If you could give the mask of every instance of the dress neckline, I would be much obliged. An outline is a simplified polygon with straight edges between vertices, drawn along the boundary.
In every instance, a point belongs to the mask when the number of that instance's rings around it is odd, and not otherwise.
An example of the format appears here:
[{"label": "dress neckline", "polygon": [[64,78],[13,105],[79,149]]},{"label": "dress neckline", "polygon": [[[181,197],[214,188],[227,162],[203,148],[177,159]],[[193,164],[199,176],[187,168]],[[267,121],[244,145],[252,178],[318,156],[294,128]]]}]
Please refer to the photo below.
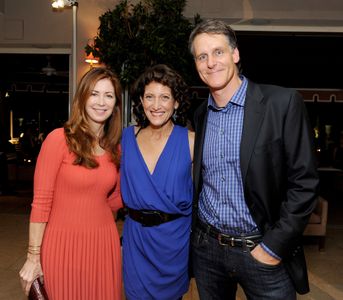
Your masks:
[{"label": "dress neckline", "polygon": [[150,171],[145,160],[143,155],[139,147],[136,137],[137,136],[134,131],[134,126],[132,126],[132,133],[134,138],[134,142],[136,147],[136,149],[138,152],[144,167],[150,176],[153,176],[161,160],[164,155],[172,137],[174,135],[175,129],[177,126],[174,124],[171,132],[168,138],[166,143],[163,148],[158,158],[154,168],[152,172],[150,172]]}]

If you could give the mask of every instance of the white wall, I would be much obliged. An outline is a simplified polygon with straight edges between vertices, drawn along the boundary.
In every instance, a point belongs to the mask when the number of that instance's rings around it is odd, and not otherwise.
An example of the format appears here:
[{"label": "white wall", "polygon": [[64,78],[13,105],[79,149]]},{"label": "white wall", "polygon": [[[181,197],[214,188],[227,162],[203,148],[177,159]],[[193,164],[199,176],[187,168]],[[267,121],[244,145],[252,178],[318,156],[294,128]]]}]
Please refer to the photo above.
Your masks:
[{"label": "white wall", "polygon": [[4,0],[4,14],[0,16],[0,44],[20,45],[31,46],[32,44],[51,45],[55,45],[70,44],[71,34],[69,27],[71,30],[72,18],[71,9],[61,12],[55,12],[53,11],[49,0]]}]

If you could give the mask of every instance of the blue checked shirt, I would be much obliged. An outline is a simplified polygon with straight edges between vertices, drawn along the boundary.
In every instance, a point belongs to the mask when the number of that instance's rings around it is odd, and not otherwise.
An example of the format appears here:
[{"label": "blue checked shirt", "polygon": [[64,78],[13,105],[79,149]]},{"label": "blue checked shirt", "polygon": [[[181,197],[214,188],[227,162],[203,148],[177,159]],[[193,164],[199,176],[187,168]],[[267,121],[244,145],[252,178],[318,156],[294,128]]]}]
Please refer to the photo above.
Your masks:
[{"label": "blue checked shirt", "polygon": [[[241,76],[242,83],[229,102],[224,108],[218,108],[210,94],[208,101],[208,117],[204,144],[202,170],[203,186],[199,200],[199,216],[201,220],[215,227],[223,233],[236,236],[254,234],[258,233],[258,229],[256,224],[253,220],[244,199],[243,185],[242,181],[240,163],[240,146],[243,124],[245,100],[248,82],[244,76]],[[270,250],[265,244],[260,243],[264,250],[274,257],[280,259],[277,255]]]},{"label": "blue checked shirt", "polygon": [[242,76],[242,83],[229,102],[224,108],[218,108],[210,94],[208,101],[209,110],[204,144],[202,169],[203,185],[199,201],[199,215],[201,219],[207,223],[212,225],[222,232],[232,235],[250,234],[258,231],[255,223],[252,218],[244,200],[244,196],[240,165],[240,146],[243,124],[245,98],[248,82],[246,78]]}]

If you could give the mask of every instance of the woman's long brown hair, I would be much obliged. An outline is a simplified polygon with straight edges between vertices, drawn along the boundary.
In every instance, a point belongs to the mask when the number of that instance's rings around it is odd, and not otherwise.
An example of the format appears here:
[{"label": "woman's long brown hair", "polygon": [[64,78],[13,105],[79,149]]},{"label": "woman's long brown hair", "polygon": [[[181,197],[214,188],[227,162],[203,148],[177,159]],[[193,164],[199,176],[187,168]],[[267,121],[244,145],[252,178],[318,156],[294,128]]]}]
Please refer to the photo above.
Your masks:
[{"label": "woman's long brown hair", "polygon": [[99,142],[100,146],[111,154],[114,163],[119,169],[120,157],[120,151],[119,146],[122,129],[121,118],[122,100],[120,83],[116,75],[110,70],[103,67],[93,68],[82,77],[75,94],[70,119],[64,124],[64,129],[69,150],[75,154],[76,158],[74,164],[84,166],[89,169],[98,167],[98,163],[94,156],[93,149],[97,142],[97,138],[91,130],[87,115],[85,106],[88,99],[97,82],[103,79],[108,79],[113,83],[115,94],[115,106],[112,114],[106,121],[104,127],[103,134]]}]

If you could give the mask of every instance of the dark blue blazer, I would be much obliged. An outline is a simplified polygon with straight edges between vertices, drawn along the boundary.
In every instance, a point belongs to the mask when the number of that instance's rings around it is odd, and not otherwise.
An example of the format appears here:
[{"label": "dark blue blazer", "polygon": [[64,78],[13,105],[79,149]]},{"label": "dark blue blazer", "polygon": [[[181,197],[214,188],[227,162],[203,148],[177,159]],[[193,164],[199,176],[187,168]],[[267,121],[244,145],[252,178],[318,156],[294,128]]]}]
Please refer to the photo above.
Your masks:
[{"label": "dark blue blazer", "polygon": [[[293,89],[284,88],[271,85],[260,85],[249,81],[247,91],[244,113],[243,129],[240,150],[240,161],[245,200],[251,214],[263,236],[263,241],[271,250],[282,258],[298,293],[303,294],[309,291],[306,263],[301,242],[302,233],[315,206],[317,197],[318,178],[312,140],[312,131],[301,95]],[[203,145],[206,128],[207,112],[207,100],[199,106],[194,115],[195,141],[193,176],[195,187],[193,206],[193,221],[197,219],[198,201],[202,186],[202,177],[201,172]]]}]

